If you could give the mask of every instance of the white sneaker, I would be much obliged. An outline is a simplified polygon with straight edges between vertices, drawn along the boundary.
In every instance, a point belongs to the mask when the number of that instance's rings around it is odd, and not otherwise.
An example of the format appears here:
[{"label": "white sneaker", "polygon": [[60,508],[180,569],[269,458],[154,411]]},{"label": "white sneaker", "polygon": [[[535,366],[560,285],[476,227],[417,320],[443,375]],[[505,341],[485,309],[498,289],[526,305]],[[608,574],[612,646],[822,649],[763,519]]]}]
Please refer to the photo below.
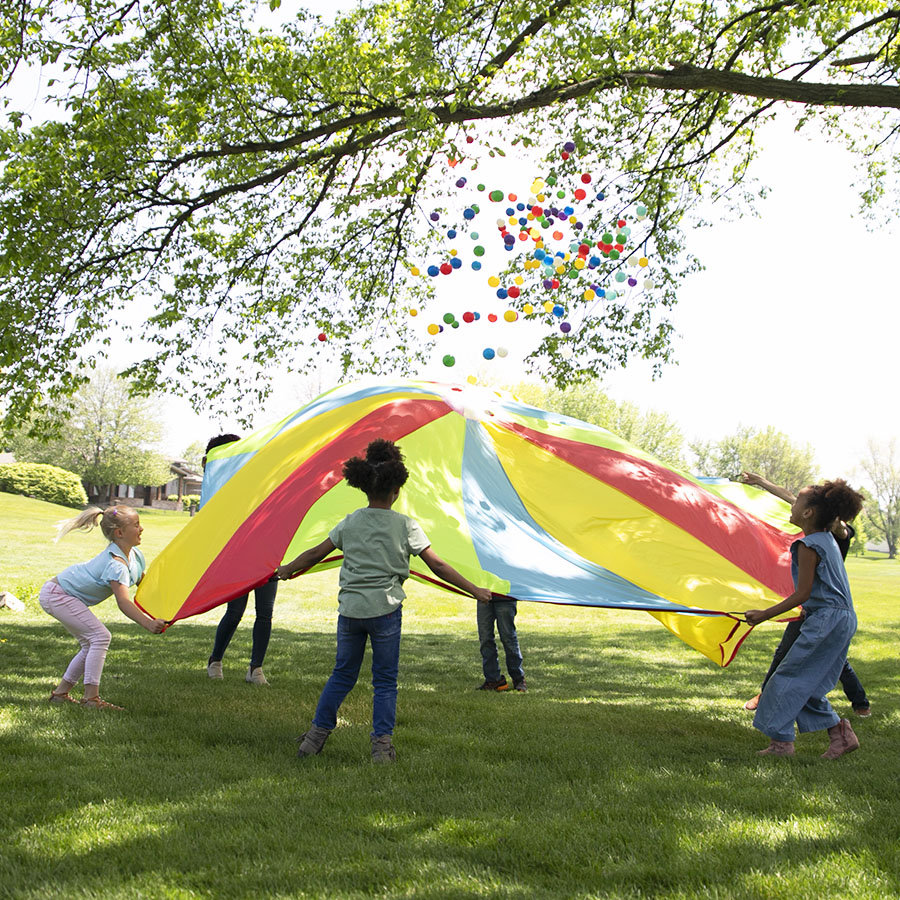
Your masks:
[{"label": "white sneaker", "polygon": [[256,667],[254,668],[249,668],[245,677],[245,682],[261,685],[268,685],[269,683],[265,676],[261,667]]},{"label": "white sneaker", "polygon": [[223,679],[223,666],[222,661],[215,661],[209,663],[207,667],[207,673],[210,679]]}]

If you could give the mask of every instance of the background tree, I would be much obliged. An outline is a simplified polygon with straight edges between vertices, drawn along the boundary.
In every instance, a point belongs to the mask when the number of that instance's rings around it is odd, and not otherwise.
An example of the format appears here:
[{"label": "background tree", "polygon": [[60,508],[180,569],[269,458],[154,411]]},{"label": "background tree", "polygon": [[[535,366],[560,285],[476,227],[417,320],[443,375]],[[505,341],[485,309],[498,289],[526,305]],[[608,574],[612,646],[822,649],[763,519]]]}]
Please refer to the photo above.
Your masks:
[{"label": "background tree", "polygon": [[897,457],[896,441],[892,439],[885,444],[870,439],[867,444],[867,452],[860,465],[869,483],[872,502],[867,503],[865,509],[865,521],[873,535],[887,545],[889,559],[895,559],[900,541],[900,461]]},{"label": "background tree", "polygon": [[[576,327],[569,339],[548,335],[530,358],[535,371],[560,385],[591,378],[637,354],[662,365],[671,355],[669,313],[680,278],[697,264],[684,250],[682,223],[698,202],[724,198],[741,205],[753,195],[747,177],[757,126],[791,104],[802,106],[801,127],[813,116],[858,151],[870,177],[863,200],[877,201],[896,172],[900,8],[878,0],[785,0],[757,5],[717,0],[572,0],[389,0],[361,5],[326,27],[304,12],[281,25],[260,26],[253,0],[19,0],[0,16],[0,87],[25,65],[51,66],[49,118],[36,124],[6,99],[7,125],[0,133],[0,391],[7,420],[23,421],[36,406],[72,392],[86,378],[82,350],[112,327],[121,332],[136,309],[148,310],[133,330],[152,345],[131,370],[141,391],[167,384],[212,404],[232,387],[245,395],[268,388],[260,374],[285,358],[315,365],[315,330],[326,330],[348,370],[402,371],[416,365],[424,350],[411,342],[406,304],[430,288],[409,272],[436,236],[423,213],[445,201],[448,159],[465,156],[467,130],[484,153],[541,142],[548,171],[565,180],[586,169],[607,173],[596,186],[606,195],[586,217],[586,233],[593,233],[638,199],[650,212],[632,239],[654,261],[653,288],[626,302],[593,303],[568,279],[563,296]],[[240,348],[241,365],[221,366],[220,347]],[[578,163],[560,161],[558,147],[571,138]]]},{"label": "background tree", "polygon": [[38,430],[44,436],[32,437],[24,429],[10,437],[9,442],[17,461],[52,464],[77,474],[85,483],[104,488],[106,498],[110,493],[110,487],[118,484],[141,485],[161,485],[170,479],[169,465],[155,447],[163,436],[163,425],[158,421],[154,398],[135,398],[130,395],[128,384],[107,368],[97,371],[92,380],[80,387],[69,403],[57,405],[54,425],[63,424],[54,437],[48,437],[49,427]]},{"label": "background tree", "polygon": [[193,442],[184,449],[181,457],[195,472],[202,472],[202,459],[205,453],[206,442],[202,440],[198,440]]},{"label": "background tree", "polygon": [[814,451],[810,445],[794,445],[786,435],[770,426],[763,430],[741,426],[734,434],[717,441],[697,441],[689,445],[695,457],[695,471],[706,476],[728,478],[736,481],[743,471],[753,471],[796,494],[803,487],[814,482],[818,476],[818,469],[814,462]]},{"label": "background tree", "polygon": [[564,389],[532,383],[521,383],[511,390],[525,402],[603,427],[671,466],[677,468],[686,468],[683,453],[684,437],[679,427],[665,413],[654,411],[642,412],[636,405],[627,402],[619,403],[613,400],[595,383],[575,385]]}]

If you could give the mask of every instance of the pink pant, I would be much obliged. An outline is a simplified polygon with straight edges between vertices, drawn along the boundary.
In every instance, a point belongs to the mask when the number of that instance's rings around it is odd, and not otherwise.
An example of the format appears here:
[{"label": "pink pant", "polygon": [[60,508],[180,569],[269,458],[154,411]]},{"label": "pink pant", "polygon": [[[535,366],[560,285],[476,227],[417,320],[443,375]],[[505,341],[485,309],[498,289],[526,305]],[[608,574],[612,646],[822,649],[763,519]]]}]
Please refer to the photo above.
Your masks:
[{"label": "pink pant", "polygon": [[99,685],[103,667],[111,638],[109,631],[81,600],[68,594],[55,581],[48,581],[41,589],[39,602],[44,611],[60,621],[79,642],[81,649],[71,660],[64,675],[64,680],[76,685],[83,677],[86,684]]}]

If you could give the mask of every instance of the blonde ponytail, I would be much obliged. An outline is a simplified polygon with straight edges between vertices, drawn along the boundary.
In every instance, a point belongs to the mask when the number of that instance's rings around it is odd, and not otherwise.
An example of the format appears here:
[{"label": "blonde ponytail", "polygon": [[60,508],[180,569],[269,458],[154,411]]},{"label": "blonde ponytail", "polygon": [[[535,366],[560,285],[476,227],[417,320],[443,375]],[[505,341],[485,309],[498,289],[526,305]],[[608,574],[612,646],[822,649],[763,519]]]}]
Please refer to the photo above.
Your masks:
[{"label": "blonde ponytail", "polygon": [[74,530],[89,532],[99,524],[103,535],[112,542],[116,530],[124,525],[124,519],[137,514],[130,506],[113,506],[103,509],[93,506],[87,508],[75,517],[57,523],[57,535],[54,541],[59,541],[63,536]]}]

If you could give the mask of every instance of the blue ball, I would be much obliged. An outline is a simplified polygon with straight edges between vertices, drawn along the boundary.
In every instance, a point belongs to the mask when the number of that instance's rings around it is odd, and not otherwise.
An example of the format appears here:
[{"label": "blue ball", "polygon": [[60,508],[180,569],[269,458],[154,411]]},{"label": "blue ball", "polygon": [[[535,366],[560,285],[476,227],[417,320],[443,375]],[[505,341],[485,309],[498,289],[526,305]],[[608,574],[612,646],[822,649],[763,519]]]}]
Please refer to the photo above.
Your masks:
[{"label": "blue ball", "polygon": [[428,275],[434,277],[440,274],[439,266],[434,265],[430,265],[427,270]]},{"label": "blue ball", "polygon": [[521,202],[517,203],[516,208],[519,211],[524,211],[526,208],[525,204]]},{"label": "blue ball", "polygon": [[596,199],[601,201],[605,199],[605,195],[602,191],[597,193],[596,198]]},{"label": "blue ball", "polygon": [[474,219],[475,215],[475,211],[471,208],[466,208],[463,213],[463,217],[468,220]]},{"label": "blue ball", "polygon": [[479,260],[474,260],[471,264],[471,268],[476,271],[480,270],[482,268],[482,264]]},{"label": "blue ball", "polygon": [[453,257],[450,261],[451,267],[454,269],[459,269],[462,265],[462,261],[457,257]]},{"label": "blue ball", "polygon": [[494,358],[496,352],[491,348],[485,348],[482,353],[483,357],[487,360]]},{"label": "blue ball", "polygon": [[465,186],[467,179],[464,177],[460,177],[456,182],[456,186],[461,188]]},{"label": "blue ball", "polygon": [[497,288],[496,295],[499,299],[506,299],[508,296],[508,291],[504,288]]},{"label": "blue ball", "polygon": [[456,238],[457,234],[456,230],[451,228],[452,229],[448,229],[447,233],[447,237],[450,239]]},{"label": "blue ball", "polygon": [[553,308],[553,314],[559,317],[563,315],[565,311],[563,306],[557,304]]},{"label": "blue ball", "polygon": [[546,252],[541,248],[537,248],[534,253],[534,258],[538,260],[542,260],[546,257]]}]

